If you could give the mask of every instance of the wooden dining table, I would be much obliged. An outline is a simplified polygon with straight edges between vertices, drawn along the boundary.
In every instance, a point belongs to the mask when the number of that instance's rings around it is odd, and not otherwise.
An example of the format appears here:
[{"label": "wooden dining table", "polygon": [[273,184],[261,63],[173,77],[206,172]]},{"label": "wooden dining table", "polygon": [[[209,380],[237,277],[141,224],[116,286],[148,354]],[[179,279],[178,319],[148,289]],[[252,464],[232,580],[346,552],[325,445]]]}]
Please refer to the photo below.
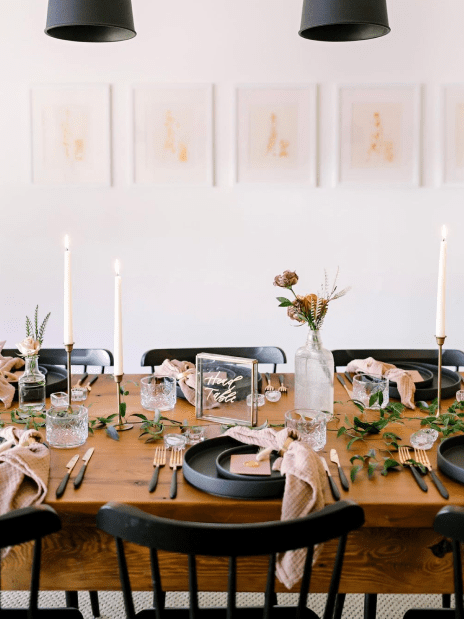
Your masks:
[{"label": "wooden dining table", "polygon": [[[101,506],[110,501],[129,504],[155,515],[182,520],[227,523],[245,523],[280,519],[281,499],[243,500],[212,496],[192,486],[179,473],[177,498],[169,499],[171,472],[168,465],[161,469],[157,489],[150,494],[147,488],[153,472],[154,443],[145,443],[146,436],[140,437],[140,419],[130,415],[144,412],[149,418],[154,414],[142,409],[140,399],[139,376],[125,376],[127,416],[135,427],[119,434],[119,442],[111,439],[103,429],[97,429],[82,447],[68,450],[52,449],[49,484],[45,502],[56,510],[62,519],[62,530],[44,540],[42,565],[41,588],[47,590],[116,590],[120,588],[114,539],[96,529],[95,517]],[[427,475],[428,493],[422,492],[408,469],[392,470],[385,477],[377,470],[369,480],[366,470],[361,471],[347,492],[341,488],[336,465],[329,461],[329,450],[336,447],[346,476],[350,477],[351,457],[375,448],[379,464],[388,455],[382,433],[357,442],[347,451],[348,436],[337,437],[338,428],[360,413],[336,379],[335,384],[335,418],[328,423],[327,443],[321,454],[325,456],[343,499],[354,500],[365,510],[365,526],[349,535],[340,587],[342,593],[449,593],[453,591],[452,554],[440,552],[442,537],[433,531],[433,518],[444,505],[464,505],[464,486],[437,472],[450,494],[449,500],[443,499]],[[30,544],[13,548],[3,563],[1,585],[5,590],[20,590],[29,588]],[[90,405],[89,418],[95,418],[117,412],[115,383],[110,375],[102,375],[94,385],[85,405]],[[151,582],[148,550],[127,543],[127,558],[133,590],[151,590]],[[82,456],[89,447],[95,447],[82,486],[76,491],[71,480],[62,498],[56,500],[55,491],[66,471],[65,465],[76,452]],[[186,560],[176,555],[161,554],[162,587],[169,592],[188,589]],[[198,579],[200,590],[221,591],[227,587],[227,563],[218,559],[200,558]],[[264,591],[267,559],[239,560],[238,591]],[[294,409],[293,374],[284,374],[287,391],[277,403],[266,402],[259,410],[259,423],[282,424],[286,410]],[[312,577],[311,592],[327,592],[336,546],[331,542],[325,544]],[[404,444],[408,444],[411,433],[418,429],[425,412],[406,409],[401,423],[391,423],[387,429],[402,437]],[[195,420],[195,408],[179,398],[174,409],[163,414],[174,420]],[[208,424],[207,436],[217,436],[221,430],[218,424]],[[436,444],[428,453],[433,466],[436,470]],[[328,483],[324,491],[326,504],[333,503]],[[378,418],[378,411],[369,411],[364,415],[372,419]],[[0,416],[7,423],[11,417],[8,411]],[[277,376],[271,375],[274,386],[278,385]],[[73,473],[74,478],[80,467],[80,460]],[[443,409],[451,404],[450,400],[443,402]],[[276,590],[286,591],[279,582]]]}]

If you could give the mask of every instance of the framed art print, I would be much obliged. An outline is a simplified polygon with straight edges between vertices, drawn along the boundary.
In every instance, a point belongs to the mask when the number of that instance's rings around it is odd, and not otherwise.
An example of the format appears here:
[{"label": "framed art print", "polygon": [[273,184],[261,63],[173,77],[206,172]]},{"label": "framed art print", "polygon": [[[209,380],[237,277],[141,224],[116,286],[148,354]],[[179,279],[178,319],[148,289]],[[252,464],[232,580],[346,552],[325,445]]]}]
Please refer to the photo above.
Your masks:
[{"label": "framed art print", "polygon": [[160,86],[152,85],[135,87],[133,93],[133,116],[134,160],[133,171],[135,184],[178,185],[198,185],[207,186],[213,184],[213,89],[211,85],[193,85]]},{"label": "framed art print", "polygon": [[86,85],[36,86],[31,90],[32,167],[32,179],[34,183],[44,185],[75,185],[102,186],[111,184],[110,127],[110,90],[109,85]]},{"label": "framed art print", "polygon": [[339,94],[339,158],[338,181],[342,184],[418,185],[420,181],[420,156],[421,110],[420,87],[416,85],[374,85],[370,86],[341,86]]},{"label": "framed art print", "polygon": [[238,183],[294,183],[316,186],[316,85],[294,86],[262,86],[239,86],[236,94],[237,116],[236,155],[236,179]]},{"label": "framed art print", "polygon": [[443,150],[444,154],[443,177],[443,183],[447,185],[459,185],[464,183],[464,84],[458,85],[448,85],[443,87],[442,99],[443,103],[443,119],[444,139]]}]

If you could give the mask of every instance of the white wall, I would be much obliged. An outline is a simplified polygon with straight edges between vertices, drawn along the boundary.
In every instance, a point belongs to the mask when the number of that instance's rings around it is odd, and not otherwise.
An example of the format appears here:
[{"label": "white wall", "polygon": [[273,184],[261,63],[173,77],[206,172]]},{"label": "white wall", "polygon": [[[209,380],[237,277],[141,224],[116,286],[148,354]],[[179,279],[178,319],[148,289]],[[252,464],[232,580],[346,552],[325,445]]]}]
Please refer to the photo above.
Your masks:
[{"label": "white wall", "polygon": [[[447,347],[464,348],[461,323],[464,306],[464,243],[460,242],[464,189],[440,188],[440,83],[464,82],[464,4],[459,0],[388,0],[392,34],[374,41],[338,44],[309,42],[297,36],[302,0],[132,0],[138,36],[130,42],[94,45],[60,41],[44,36],[47,0],[2,0],[2,31],[0,37],[1,94],[0,99],[0,336],[10,348],[24,337],[24,318],[39,302],[41,313],[53,312],[44,344],[51,348],[62,344],[62,243],[65,232],[71,235],[74,260],[74,314],[76,347],[112,347],[113,293],[112,264],[119,256],[123,269],[126,372],[137,372],[143,351],[152,347],[274,344],[285,348],[290,358],[305,337],[305,329],[295,329],[275,300],[274,275],[288,268],[298,270],[302,294],[317,290],[326,267],[333,273],[340,264],[342,285],[354,286],[349,295],[331,305],[323,333],[327,347],[433,347],[440,226],[444,221],[449,226]],[[335,83],[385,83],[418,82],[424,84],[424,184],[419,189],[344,189],[331,186],[336,153],[333,148],[336,124]],[[240,83],[308,83],[320,84],[320,187],[311,189],[258,186],[247,189],[233,185],[233,87]],[[164,189],[131,187],[129,129],[131,83],[214,83],[216,100],[216,187],[207,189]],[[30,183],[29,87],[35,83],[90,83],[111,83],[113,88],[113,187],[99,190],[36,187]]]}]

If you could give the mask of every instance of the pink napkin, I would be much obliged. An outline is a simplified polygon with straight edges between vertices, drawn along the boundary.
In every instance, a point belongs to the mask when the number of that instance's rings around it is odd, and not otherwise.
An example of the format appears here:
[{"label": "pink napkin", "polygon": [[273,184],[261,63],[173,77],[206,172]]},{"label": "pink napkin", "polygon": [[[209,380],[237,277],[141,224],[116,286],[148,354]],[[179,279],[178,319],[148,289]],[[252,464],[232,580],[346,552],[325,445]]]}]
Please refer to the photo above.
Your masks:
[{"label": "pink napkin", "polygon": [[[281,520],[287,520],[305,516],[324,507],[324,496],[323,491],[326,481],[326,475],[319,457],[306,443],[296,440],[287,440],[296,436],[293,430],[288,428],[278,431],[271,428],[266,428],[262,430],[253,430],[247,427],[237,426],[228,430],[225,434],[247,444],[252,444],[264,447],[271,447],[275,450],[283,452],[283,456],[275,460],[273,469],[278,470],[286,476],[286,480],[281,513]],[[306,548],[279,554],[277,558],[276,574],[279,580],[290,590],[302,577],[306,555]],[[315,552],[315,560],[319,554],[322,547],[316,547]]]},{"label": "pink napkin", "polygon": [[6,342],[7,341],[0,341],[0,402],[2,402],[5,408],[10,408],[15,392],[15,387],[9,383],[18,381],[18,377],[13,374],[11,370],[22,368],[25,364],[22,358],[4,357],[1,353]]},{"label": "pink napkin", "polygon": [[347,367],[347,372],[355,372],[359,370],[363,372],[384,376],[396,382],[401,399],[402,404],[408,408],[415,409],[414,396],[416,388],[413,379],[407,370],[400,369],[391,364],[378,361],[371,357],[368,358],[351,361]]}]

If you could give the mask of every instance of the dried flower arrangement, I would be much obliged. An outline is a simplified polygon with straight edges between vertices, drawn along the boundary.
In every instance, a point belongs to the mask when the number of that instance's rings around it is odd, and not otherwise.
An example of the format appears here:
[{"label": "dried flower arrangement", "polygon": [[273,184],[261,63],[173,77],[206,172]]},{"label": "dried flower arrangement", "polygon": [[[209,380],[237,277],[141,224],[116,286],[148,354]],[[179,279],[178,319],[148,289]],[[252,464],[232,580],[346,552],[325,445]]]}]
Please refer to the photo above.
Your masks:
[{"label": "dried flower arrangement", "polygon": [[315,331],[320,329],[323,323],[330,302],[343,296],[351,289],[348,286],[337,293],[337,283],[339,271],[338,268],[332,287],[329,288],[327,272],[325,271],[324,282],[318,295],[314,294],[310,294],[303,296],[297,295],[292,288],[299,281],[296,272],[286,271],[281,275],[276,276],[274,280],[274,285],[290,290],[296,298],[292,301],[284,297],[276,297],[280,304],[279,307],[287,307],[287,314],[293,320],[301,324],[307,323],[311,329]]}]

